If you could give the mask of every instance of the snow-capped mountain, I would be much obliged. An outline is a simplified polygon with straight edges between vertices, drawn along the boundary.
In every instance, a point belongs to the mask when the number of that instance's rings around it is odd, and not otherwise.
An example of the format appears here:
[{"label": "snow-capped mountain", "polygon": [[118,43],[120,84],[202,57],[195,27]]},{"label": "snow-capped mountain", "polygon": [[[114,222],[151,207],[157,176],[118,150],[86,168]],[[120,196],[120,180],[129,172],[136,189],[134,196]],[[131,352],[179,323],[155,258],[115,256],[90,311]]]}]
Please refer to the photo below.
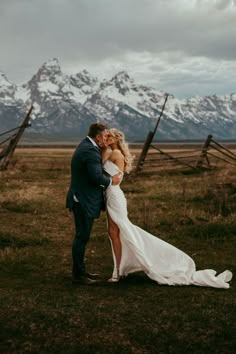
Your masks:
[{"label": "snow-capped mountain", "polygon": [[[165,98],[165,93],[146,86],[135,83],[126,72],[120,72],[110,79],[100,82],[86,70],[70,76],[63,73],[57,59],[52,59],[42,65],[37,72],[28,82],[20,86],[10,82],[4,74],[0,72],[0,133],[12,128],[20,124],[29,106],[33,104],[34,108],[31,118],[31,126],[26,132],[40,133],[48,135],[75,136],[82,137],[87,131],[90,124],[95,121],[101,121],[106,123],[111,127],[117,127],[123,131],[129,140],[144,140],[148,132],[154,128]],[[169,95],[161,121],[156,134],[156,139],[205,139],[208,134],[212,134],[217,139],[234,139],[236,135],[236,93],[231,95],[219,96],[194,97],[190,99],[177,99],[173,95]]]},{"label": "snow-capped mountain", "polygon": [[7,105],[7,102],[12,102],[10,101],[14,100],[14,96],[17,88],[15,84],[9,82],[5,74],[1,72],[0,73],[0,100],[4,100],[6,103]]}]

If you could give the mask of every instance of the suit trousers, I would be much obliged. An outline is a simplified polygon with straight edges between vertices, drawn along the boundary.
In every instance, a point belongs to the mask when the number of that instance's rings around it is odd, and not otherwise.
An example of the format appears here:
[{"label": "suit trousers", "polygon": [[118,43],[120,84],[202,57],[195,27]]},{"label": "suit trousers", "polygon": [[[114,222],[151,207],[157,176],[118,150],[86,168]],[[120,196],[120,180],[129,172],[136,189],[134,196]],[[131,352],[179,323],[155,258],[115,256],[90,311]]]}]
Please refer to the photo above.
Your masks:
[{"label": "suit trousers", "polygon": [[72,271],[72,276],[76,278],[85,273],[85,262],[84,260],[87,242],[88,242],[92,228],[94,220],[94,218],[89,217],[81,207],[80,203],[74,202],[72,211],[73,211],[75,227],[75,236],[72,245],[72,258],[73,262]]}]

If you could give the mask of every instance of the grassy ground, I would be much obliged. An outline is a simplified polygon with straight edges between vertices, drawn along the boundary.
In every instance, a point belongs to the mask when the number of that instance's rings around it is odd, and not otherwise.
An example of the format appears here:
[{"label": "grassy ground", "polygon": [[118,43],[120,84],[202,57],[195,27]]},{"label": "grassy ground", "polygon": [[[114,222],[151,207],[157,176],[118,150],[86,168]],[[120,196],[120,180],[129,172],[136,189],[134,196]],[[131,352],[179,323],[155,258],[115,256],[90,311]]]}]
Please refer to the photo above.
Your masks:
[{"label": "grassy ground", "polygon": [[[0,305],[0,353],[172,353],[233,353],[235,348],[235,285],[233,280],[229,290],[187,286],[183,287],[159,286],[141,273],[131,275],[118,284],[110,284],[106,282],[112,271],[112,260],[109,241],[107,236],[105,215],[95,222],[87,253],[87,263],[89,270],[99,272],[104,282],[95,286],[72,286],[70,277],[71,261],[71,244],[74,230],[72,217],[65,208],[65,197],[69,182],[71,150],[21,149],[15,153],[10,169],[0,174]],[[132,222],[178,247],[194,258],[198,269],[212,268],[220,272],[228,268],[235,273],[236,199],[236,170],[223,167],[214,171],[201,174],[187,174],[163,171],[125,179],[121,185],[128,199],[129,216]]]}]

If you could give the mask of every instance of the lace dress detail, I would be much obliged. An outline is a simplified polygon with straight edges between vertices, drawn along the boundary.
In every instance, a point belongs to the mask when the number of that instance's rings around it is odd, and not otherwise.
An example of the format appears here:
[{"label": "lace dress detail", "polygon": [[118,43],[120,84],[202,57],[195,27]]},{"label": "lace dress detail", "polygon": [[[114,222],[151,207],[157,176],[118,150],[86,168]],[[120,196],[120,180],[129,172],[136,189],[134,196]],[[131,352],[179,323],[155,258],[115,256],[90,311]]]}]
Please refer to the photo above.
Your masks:
[{"label": "lace dress detail", "polygon": [[[107,210],[111,218],[118,226],[120,230],[120,238],[122,246],[122,256],[120,266],[120,274],[125,276],[133,272],[140,271],[144,271],[148,277],[160,284],[175,285],[191,285],[206,286],[218,288],[229,288],[229,282],[232,278],[232,273],[228,270],[216,276],[216,271],[209,269],[197,271],[193,259],[183,252],[170,244],[132,224],[128,218],[127,207],[127,203],[124,194],[119,185],[115,186],[111,185],[106,190],[106,200]],[[120,172],[119,168],[111,161],[107,160],[104,164],[104,169],[108,174],[112,176]],[[114,264],[114,277],[116,270],[116,262],[113,249],[112,249]]]}]

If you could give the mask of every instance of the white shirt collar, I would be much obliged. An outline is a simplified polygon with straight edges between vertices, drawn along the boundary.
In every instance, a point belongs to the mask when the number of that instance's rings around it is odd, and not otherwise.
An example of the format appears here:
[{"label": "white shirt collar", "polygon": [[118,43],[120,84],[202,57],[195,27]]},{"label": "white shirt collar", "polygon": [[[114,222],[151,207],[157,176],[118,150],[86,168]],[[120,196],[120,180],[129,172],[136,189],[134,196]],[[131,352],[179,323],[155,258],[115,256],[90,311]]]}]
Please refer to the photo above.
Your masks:
[{"label": "white shirt collar", "polygon": [[91,137],[87,136],[88,139],[90,140],[92,144],[100,149],[98,145],[96,143]]}]

